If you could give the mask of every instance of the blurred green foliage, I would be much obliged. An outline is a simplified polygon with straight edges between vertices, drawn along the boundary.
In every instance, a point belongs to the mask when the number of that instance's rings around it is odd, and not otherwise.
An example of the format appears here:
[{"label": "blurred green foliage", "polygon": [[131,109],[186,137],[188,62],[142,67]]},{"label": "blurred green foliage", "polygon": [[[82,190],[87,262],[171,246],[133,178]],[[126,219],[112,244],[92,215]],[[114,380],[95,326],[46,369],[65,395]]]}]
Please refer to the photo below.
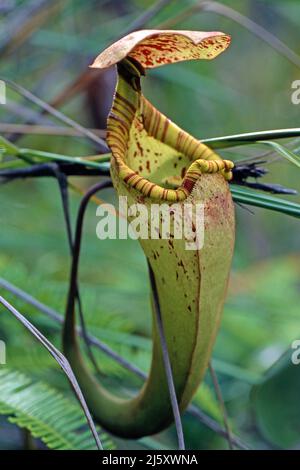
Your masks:
[{"label": "blurred green foliage", "polygon": [[[281,401],[281,413],[276,399],[286,390],[286,378],[281,376],[260,394],[253,409],[250,397],[252,388],[262,381],[264,372],[300,337],[299,312],[299,220],[264,210],[237,206],[237,238],[230,289],[221,328],[214,351],[213,365],[218,375],[233,431],[252,447],[300,446],[299,432],[290,439],[287,427],[297,405],[297,399]],[[227,17],[210,12],[199,12],[170,25],[176,29],[222,30],[232,35],[232,44],[228,51],[215,61],[176,64],[149,73],[143,83],[145,94],[159,109],[197,137],[202,138],[270,129],[299,127],[299,107],[291,104],[291,82],[300,78],[300,69],[263,41]],[[77,0],[45,2],[44,12],[56,3],[58,9],[49,12],[44,21],[33,26],[31,35],[18,37],[18,28],[12,21],[34,1],[15,0],[15,9],[2,13],[0,20],[0,43],[2,74],[25,86],[49,102],[86,70],[93,57],[122,34],[136,18],[153,5],[154,1],[132,0],[115,1]],[[132,241],[99,241],[96,237],[96,206],[91,203],[86,221],[80,273],[83,306],[89,331],[144,371],[148,369],[151,354],[149,292],[146,263],[139,245]],[[11,181],[0,186],[0,275],[61,313],[65,305],[70,264],[65,228],[57,185],[53,178]],[[71,397],[68,385],[55,363],[29,335],[5,310],[1,309],[0,338],[7,342],[7,364],[10,369],[23,371],[33,380],[41,381]],[[254,20],[299,53],[297,16],[300,10],[299,1],[229,0],[222,2]],[[97,151],[87,139],[75,137],[25,135],[17,141],[22,146],[69,155],[93,155]],[[59,108],[82,124],[91,127],[102,127],[95,120],[95,109],[103,107],[108,110],[111,97],[109,86],[102,83],[98,85],[109,87],[100,95],[92,90],[79,94]],[[137,389],[141,381],[95,349],[96,357],[108,386],[121,392]],[[187,446],[194,449],[227,447],[224,440],[186,413],[184,421]],[[7,91],[7,106],[0,106],[0,123],[24,123],[38,110],[14,92]],[[3,291],[4,296],[60,347],[59,326],[32,307]],[[266,180],[300,190],[298,170],[286,161],[271,157]],[[209,376],[196,394],[195,402],[201,409],[221,423],[222,417],[211,381]],[[137,442],[114,440],[118,448],[164,447],[176,448],[175,431],[171,429],[154,438]],[[171,1],[147,23],[147,28],[161,27],[197,1],[190,0],[183,2]],[[7,431],[12,437],[9,447],[20,448],[23,442],[4,421],[0,431],[0,448],[7,448]],[[238,150],[238,158],[256,156],[261,148],[254,147]],[[74,220],[79,200],[78,194],[71,193],[71,212]],[[115,196],[111,190],[106,190],[100,197],[112,202]],[[76,184],[87,187],[93,180],[74,178]],[[49,116],[39,116],[40,123],[53,123]],[[297,368],[289,364],[289,374],[295,378]],[[299,196],[289,196],[289,200],[300,202]],[[13,34],[7,45],[8,32]]]}]

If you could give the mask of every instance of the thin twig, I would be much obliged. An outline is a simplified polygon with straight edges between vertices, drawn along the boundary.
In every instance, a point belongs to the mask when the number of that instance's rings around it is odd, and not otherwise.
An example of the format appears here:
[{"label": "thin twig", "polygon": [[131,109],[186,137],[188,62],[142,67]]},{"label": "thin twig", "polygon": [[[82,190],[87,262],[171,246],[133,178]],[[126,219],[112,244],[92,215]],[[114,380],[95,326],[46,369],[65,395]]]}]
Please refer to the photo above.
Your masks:
[{"label": "thin twig", "polygon": [[[189,413],[200,421],[206,426],[219,435],[227,439],[227,431],[221,427],[219,423],[204,413],[204,412],[194,405],[190,405],[188,408]],[[232,441],[235,446],[242,450],[250,450],[250,446],[246,445],[238,436],[232,435]]]},{"label": "thin twig", "polygon": [[[296,195],[298,194],[297,190],[291,189],[278,184],[270,183],[262,183],[257,180],[266,175],[268,172],[264,167],[258,166],[267,163],[264,161],[257,161],[249,164],[241,163],[239,160],[235,165],[233,172],[233,178],[231,184],[247,187],[260,190],[274,194],[283,194]],[[249,178],[254,179],[254,182],[247,179]]]},{"label": "thin twig", "polygon": [[227,412],[223,398],[221,389],[218,380],[217,376],[212,365],[211,360],[209,363],[209,369],[212,380],[217,398],[219,402],[220,408],[223,416],[224,426],[225,427],[228,444],[230,450],[233,450],[233,446],[230,427],[228,421],[228,417]]},{"label": "thin twig", "polygon": [[[85,194],[81,201],[78,212],[77,216],[75,233],[73,245],[72,260],[71,271],[69,283],[69,288],[66,311],[66,321],[73,320],[74,311],[78,282],[78,274],[80,254],[82,235],[82,231],[84,218],[86,209],[88,205],[90,199],[94,194],[102,189],[108,188],[112,186],[111,180],[107,180],[96,184],[89,189]],[[66,323],[65,326],[66,329]]]},{"label": "thin twig", "polygon": [[[59,165],[53,163],[48,166],[53,169],[53,173],[57,180],[60,192],[63,211],[66,228],[67,236],[68,243],[71,256],[73,256],[73,239],[71,221],[70,213],[69,208],[68,185],[68,181],[66,175],[59,170]],[[82,334],[88,355],[97,373],[100,373],[99,367],[98,367],[96,359],[91,348],[90,344],[87,339],[87,333],[85,325],[81,299],[79,292],[78,286],[76,286],[76,297],[78,308]]]},{"label": "thin twig", "polygon": [[179,450],[185,450],[184,436],[183,431],[179,407],[176,395],[176,393],[171,365],[168,350],[161,313],[158,294],[154,274],[149,262],[148,263],[148,267],[151,286],[152,290],[154,307],[160,340],[161,347],[167,381],[170,397],[171,404],[173,412],[175,425],[177,434]]},{"label": "thin twig", "polygon": [[[77,137],[84,137],[82,133],[76,129],[68,127],[59,126],[53,125],[45,125],[23,124],[0,123],[0,132],[3,133],[31,134],[36,135],[49,135],[54,136]],[[102,129],[93,129],[87,128],[87,130],[100,137],[105,139],[106,135],[106,131]]]},{"label": "thin twig", "polygon": [[[264,175],[266,171],[262,168],[257,166],[263,162],[255,162],[248,164],[242,164],[238,161],[233,170],[233,179],[230,183],[233,185],[238,186],[247,187],[264,191],[273,194],[279,194],[296,195],[298,194],[297,190],[285,187],[281,185],[273,183],[263,183],[255,181],[253,182],[247,180],[251,177],[256,178]],[[5,182],[19,178],[38,177],[42,177],[53,176],[52,171],[47,164],[36,164],[29,167],[6,168],[2,170],[0,165],[0,183],[1,179]],[[72,163],[64,165],[57,161],[56,162],[63,174],[70,176],[109,176],[110,172],[108,167],[104,168],[100,162],[97,166],[99,169],[90,169],[85,167],[83,159],[81,164],[72,164]],[[93,158],[86,157],[86,162],[88,166],[93,161]]]},{"label": "thin twig", "polygon": [[29,101],[35,104],[45,111],[54,116],[59,120],[72,127],[95,143],[96,143],[99,150],[105,153],[109,150],[104,140],[99,137],[92,132],[81,125],[63,113],[41,99],[36,96],[31,92],[22,86],[4,77],[0,77],[9,87],[21,95]]},{"label": "thin twig", "polygon": [[[50,177],[54,175],[51,169],[49,169],[49,163],[41,163],[26,167],[11,169],[6,169],[2,170],[0,165],[0,178],[8,180],[13,179],[33,177]],[[76,164],[65,164],[59,163],[60,169],[65,175],[72,176],[109,176],[109,168],[88,168],[82,165]]]}]

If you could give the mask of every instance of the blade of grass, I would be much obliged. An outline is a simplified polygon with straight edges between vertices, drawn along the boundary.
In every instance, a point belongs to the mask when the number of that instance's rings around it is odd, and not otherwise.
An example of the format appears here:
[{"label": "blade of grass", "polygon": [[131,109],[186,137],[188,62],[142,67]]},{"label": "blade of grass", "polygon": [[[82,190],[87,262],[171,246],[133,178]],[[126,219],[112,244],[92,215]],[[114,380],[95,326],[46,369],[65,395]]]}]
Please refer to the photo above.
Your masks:
[{"label": "blade of grass", "polygon": [[54,347],[52,343],[32,324],[18,311],[0,295],[0,304],[7,310],[36,338],[47,350],[60,366],[66,375],[84,412],[87,422],[95,440],[98,449],[103,450],[102,445],[92,418],[80,388],[73,372],[68,361],[62,353],[58,349]]},{"label": "blade of grass", "polygon": [[278,143],[273,141],[260,141],[256,143],[258,143],[266,145],[271,147],[283,157],[300,168],[300,157],[290,150]]},{"label": "blade of grass", "polygon": [[17,155],[18,151],[19,151],[18,147],[6,139],[4,137],[0,136],[0,150],[4,151],[5,154],[13,156]]},{"label": "blade of grass", "polygon": [[39,163],[45,161],[58,161],[63,162],[83,165],[89,167],[102,169],[101,163],[109,162],[111,155],[110,153],[106,154],[102,154],[98,156],[93,156],[92,160],[89,155],[86,160],[84,157],[76,157],[59,154],[48,152],[32,149],[20,148],[6,139],[0,136],[0,150],[3,149],[6,155],[20,157],[18,158],[24,159],[22,158],[28,159],[29,158],[32,163],[32,158]]},{"label": "blade of grass", "polygon": [[279,129],[237,134],[206,139],[202,139],[201,141],[210,147],[215,149],[219,149],[245,145],[259,141],[273,140],[290,138],[295,137],[300,137],[300,128],[291,128],[287,129]]},{"label": "blade of grass", "polygon": [[[52,125],[42,125],[22,124],[0,123],[0,132],[7,133],[12,133],[46,135],[56,136],[75,137],[85,137],[76,130],[72,128]],[[89,129],[90,131],[103,138],[107,137],[106,136],[106,131],[101,129]]]},{"label": "blade of grass", "polygon": [[83,165],[89,167],[102,169],[101,163],[109,162],[111,155],[110,153],[100,155],[97,161],[90,160],[83,157],[75,157],[58,154],[42,151],[31,149],[20,148],[18,152],[17,156],[21,157],[31,157],[36,158],[38,162],[48,160],[52,160],[70,163]]},{"label": "blade of grass", "polygon": [[261,194],[253,191],[235,187],[233,185],[230,187],[234,202],[240,203],[263,208],[286,214],[300,219],[300,204],[295,203],[288,201],[275,197],[268,195]]}]

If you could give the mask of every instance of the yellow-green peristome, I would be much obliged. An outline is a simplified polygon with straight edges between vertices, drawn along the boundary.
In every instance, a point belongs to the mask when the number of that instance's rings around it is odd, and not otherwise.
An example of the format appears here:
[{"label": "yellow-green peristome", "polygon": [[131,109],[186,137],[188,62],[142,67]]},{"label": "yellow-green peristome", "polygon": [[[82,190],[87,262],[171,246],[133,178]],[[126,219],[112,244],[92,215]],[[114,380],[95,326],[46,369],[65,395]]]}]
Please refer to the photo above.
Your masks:
[{"label": "yellow-green peristome", "polygon": [[[208,147],[181,129],[151,105],[142,94],[140,80],[146,69],[184,60],[201,59],[213,59],[227,48],[230,42],[230,36],[218,32],[170,31],[145,30],[132,33],[114,44],[97,57],[92,67],[105,68],[117,64],[118,81],[107,127],[107,142],[112,151],[111,172],[114,187],[119,195],[128,197],[128,206],[140,201],[150,210],[153,203],[177,204],[181,207],[188,203],[193,206],[204,204],[204,245],[198,249],[186,250],[186,238],[175,239],[173,222],[168,239],[141,239],[140,243],[154,275],[179,407],[182,412],[190,402],[206,371],[220,323],[227,286],[234,244],[235,232],[234,209],[228,183],[232,176],[232,162],[223,160]],[[64,349],[78,380],[93,415],[104,428],[117,435],[129,438],[137,438],[159,432],[171,424],[173,418],[155,315],[153,315],[153,349],[151,366],[148,378],[139,393],[132,398],[117,397],[109,392],[91,375],[82,359],[74,331],[74,313],[67,320],[64,332]]]}]

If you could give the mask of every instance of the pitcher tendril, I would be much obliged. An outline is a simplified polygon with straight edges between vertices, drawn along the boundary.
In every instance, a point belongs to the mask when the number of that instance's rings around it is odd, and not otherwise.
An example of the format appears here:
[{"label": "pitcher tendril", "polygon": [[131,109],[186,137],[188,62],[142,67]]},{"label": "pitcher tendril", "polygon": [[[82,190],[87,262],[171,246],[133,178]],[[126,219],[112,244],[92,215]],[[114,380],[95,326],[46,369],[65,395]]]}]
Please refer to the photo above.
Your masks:
[{"label": "pitcher tendril", "polygon": [[[126,196],[129,204],[141,202],[149,209],[153,203],[161,202],[170,206],[175,202],[182,206],[187,203],[195,206],[200,203],[204,205],[204,246],[191,251],[185,248],[185,238],[175,239],[175,218],[173,218],[169,240],[159,237],[139,240],[154,276],[178,403],[181,413],[187,407],[202,380],[208,365],[219,326],[225,298],[234,245],[235,229],[234,209],[228,182],[232,177],[233,162],[222,159],[211,149],[180,128],[153,106],[143,95],[141,89],[141,79],[147,69],[185,60],[212,59],[228,48],[230,37],[222,32],[164,31],[146,30],[132,33],[114,44],[97,57],[92,67],[105,68],[117,64],[118,80],[107,127],[107,142],[112,151],[111,172],[113,184],[119,196]],[[114,434],[128,438],[137,438],[162,431],[173,422],[173,416],[156,318],[153,314],[153,342],[152,361],[148,378],[139,393],[133,398],[118,397],[109,392],[91,375],[82,359],[75,330],[75,314],[69,308],[67,312],[63,338],[65,352],[71,364],[91,410],[97,421],[105,428]],[[154,301],[152,296],[151,302],[153,311]]]}]

